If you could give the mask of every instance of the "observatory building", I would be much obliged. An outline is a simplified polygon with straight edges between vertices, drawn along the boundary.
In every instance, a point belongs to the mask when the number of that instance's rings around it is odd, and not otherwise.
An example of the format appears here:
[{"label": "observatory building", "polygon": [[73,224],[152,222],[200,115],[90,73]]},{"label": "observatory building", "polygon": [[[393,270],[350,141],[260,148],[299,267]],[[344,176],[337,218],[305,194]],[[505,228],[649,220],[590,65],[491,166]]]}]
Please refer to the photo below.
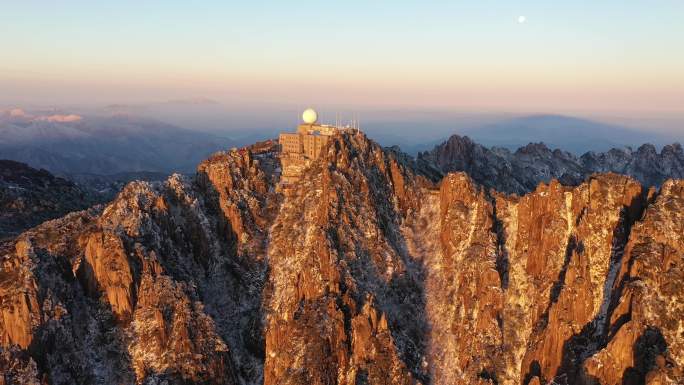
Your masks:
[{"label": "observatory building", "polygon": [[[349,130],[350,126],[341,128],[336,125],[318,124],[318,113],[310,108],[304,111],[302,115],[303,122],[299,124],[295,133],[280,133],[279,138],[279,142],[281,153],[280,157],[282,167],[281,182],[284,184],[290,184],[299,180],[305,168],[309,166],[311,162],[316,159],[332,136],[343,130]],[[353,128],[356,129],[356,123]]]}]

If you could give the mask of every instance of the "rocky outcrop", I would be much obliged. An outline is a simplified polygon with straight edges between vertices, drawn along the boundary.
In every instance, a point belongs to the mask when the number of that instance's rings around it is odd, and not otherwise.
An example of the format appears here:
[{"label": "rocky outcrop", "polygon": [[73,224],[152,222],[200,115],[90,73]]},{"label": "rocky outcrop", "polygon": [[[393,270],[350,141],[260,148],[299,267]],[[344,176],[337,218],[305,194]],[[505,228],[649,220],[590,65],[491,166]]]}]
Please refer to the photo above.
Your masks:
[{"label": "rocky outcrop", "polygon": [[[264,238],[268,221],[258,219],[257,214],[267,217],[266,195],[273,191],[273,182],[258,170],[271,168],[274,153],[246,154],[235,151],[213,157],[200,165],[196,181],[175,175],[163,183],[132,182],[106,207],[76,213],[43,224],[2,245],[3,261],[0,286],[0,334],[3,346],[22,348],[37,364],[39,378],[50,384],[191,383],[233,384],[260,382],[263,357],[263,339],[260,335],[260,299],[265,273],[264,255],[254,245]],[[230,180],[239,180],[240,184],[228,185]]]},{"label": "rocky outcrop", "polygon": [[430,324],[428,361],[434,384],[486,384],[488,379],[494,379],[501,359],[500,348],[503,338],[500,322],[503,311],[503,301],[502,277],[497,270],[497,237],[494,219],[494,205],[482,188],[476,185],[465,174],[450,174],[442,181],[439,193],[430,204],[438,210],[423,217],[423,222],[435,221],[435,226],[427,226],[431,233],[423,236],[435,238],[437,245],[425,251],[425,262],[427,273],[426,288],[427,303],[426,312]]},{"label": "rocky outcrop", "polygon": [[684,244],[684,183],[680,181],[667,181],[652,204],[647,208],[642,220],[634,225],[613,289],[620,295],[615,297],[611,305],[610,317],[603,320],[609,337],[603,348],[583,363],[582,378],[586,384],[676,384],[684,382],[684,342],[681,334],[684,329],[684,274],[682,268]]},{"label": "rocky outcrop", "polygon": [[269,249],[270,280],[267,306],[265,384],[360,384],[412,384],[424,374],[420,366],[421,334],[425,326],[420,316],[408,320],[403,312],[419,315],[424,304],[420,292],[407,291],[406,287],[419,288],[419,266],[415,266],[407,252],[399,227],[404,210],[415,206],[415,182],[398,162],[361,134],[343,136],[334,141],[323,156],[303,178],[286,192],[280,211],[271,230]]},{"label": "rocky outcrop", "polygon": [[[616,289],[620,267],[624,262],[623,253],[633,225],[638,221],[647,202],[647,195],[635,180],[613,174],[597,176],[575,188],[563,186],[557,182],[540,186],[532,193],[519,198],[502,195],[489,196],[464,174],[451,174],[441,182],[440,199],[424,200],[424,204],[440,208],[439,225],[432,224],[427,239],[441,239],[439,246],[426,249],[427,289],[426,316],[430,324],[428,338],[431,379],[434,384],[465,384],[480,383],[513,384],[546,383],[574,384],[581,380],[583,361],[598,351],[612,337],[606,324],[612,313],[612,303],[623,295]],[[437,217],[434,209],[426,217]]]},{"label": "rocky outcrop", "polygon": [[[507,359],[507,377],[517,382],[525,382],[536,376],[544,383],[550,381],[574,383],[576,362],[593,349],[591,344],[600,340],[604,332],[600,325],[607,316],[608,305],[612,297],[612,286],[629,228],[639,215],[644,202],[641,186],[629,178],[610,174],[594,178],[573,189],[563,187],[556,182],[541,186],[533,193],[512,201],[497,200],[497,213],[502,221],[506,257],[508,264],[507,310],[503,322],[514,328],[508,335],[510,345],[515,347]],[[521,364],[519,377],[513,368]]]},{"label": "rocky outcrop", "polygon": [[[200,165],[194,179],[175,175],[160,183],[132,182],[109,204],[44,223],[0,245],[0,369],[4,383],[91,384],[493,384],[684,384],[682,253],[684,249],[684,186],[678,179],[665,182],[660,189],[647,189],[630,177],[606,172],[568,186],[554,179],[521,196],[492,191],[464,172],[450,173],[440,180],[425,159],[412,160],[394,149],[383,149],[360,132],[337,134],[297,182],[280,185],[277,147],[266,144],[214,155]],[[531,146],[523,151],[530,160],[546,153],[542,147]]]},{"label": "rocky outcrop", "polygon": [[593,174],[611,172],[631,176],[646,186],[661,186],[668,178],[684,179],[684,151],[679,143],[665,146],[659,154],[652,144],[644,144],[635,151],[630,148],[614,149],[604,153],[587,152],[579,158],[568,152],[556,149],[552,150],[542,143],[531,143],[512,152],[504,148],[488,148],[473,142],[469,137],[454,135],[431,151],[418,154],[418,163],[424,168],[445,172],[464,171],[480,184],[498,191],[521,195],[533,191],[540,182],[548,183],[555,178],[565,185],[578,185]]},{"label": "rocky outcrop", "polygon": [[3,347],[15,345],[25,349],[29,347],[33,338],[33,328],[41,322],[41,317],[37,300],[36,285],[34,277],[25,267],[30,266],[34,252],[30,243],[19,239],[14,246],[16,259],[3,261],[3,273],[0,285],[0,298],[2,298],[1,321],[2,328],[0,328]]}]

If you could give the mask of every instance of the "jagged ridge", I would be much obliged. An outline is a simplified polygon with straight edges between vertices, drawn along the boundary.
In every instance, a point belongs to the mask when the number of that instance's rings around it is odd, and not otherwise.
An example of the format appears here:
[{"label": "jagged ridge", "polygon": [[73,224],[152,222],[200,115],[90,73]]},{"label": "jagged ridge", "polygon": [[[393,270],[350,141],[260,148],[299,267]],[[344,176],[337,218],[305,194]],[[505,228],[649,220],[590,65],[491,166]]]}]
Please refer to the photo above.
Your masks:
[{"label": "jagged ridge", "polygon": [[0,366],[17,368],[5,375],[6,381],[32,377],[53,384],[79,383],[356,384],[542,384],[552,380],[558,383],[682,383],[684,291],[681,286],[684,243],[684,181],[666,181],[658,193],[627,177],[613,174],[597,175],[574,188],[552,181],[521,197],[489,192],[462,173],[452,173],[436,184],[414,163],[356,133],[335,136],[322,155],[295,185],[282,191],[278,185],[277,148],[265,146],[219,154],[202,163],[194,180],[175,176],[163,183],[133,182],[109,205],[48,222],[1,246],[0,303],[0,336],[4,349]]},{"label": "jagged ridge", "polygon": [[464,171],[480,184],[501,192],[523,194],[533,191],[540,182],[548,183],[553,179],[557,179],[566,185],[578,185],[595,173],[613,172],[631,176],[647,187],[660,186],[668,179],[684,179],[684,151],[679,143],[664,146],[659,154],[652,144],[644,144],[635,151],[630,148],[613,149],[604,153],[587,152],[579,158],[568,152],[557,149],[552,150],[542,143],[531,143],[512,153],[506,148],[488,148],[473,142],[470,138],[454,135],[432,150],[418,155],[418,163],[424,168],[431,168],[444,172]]}]

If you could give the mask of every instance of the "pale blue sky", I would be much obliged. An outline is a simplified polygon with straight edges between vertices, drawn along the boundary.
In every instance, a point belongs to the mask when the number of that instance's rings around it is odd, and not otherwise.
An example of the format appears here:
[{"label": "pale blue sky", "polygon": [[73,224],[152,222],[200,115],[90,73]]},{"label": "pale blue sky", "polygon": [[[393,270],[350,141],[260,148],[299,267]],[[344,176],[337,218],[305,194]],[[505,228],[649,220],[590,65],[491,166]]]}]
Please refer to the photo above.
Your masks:
[{"label": "pale blue sky", "polygon": [[[0,1],[0,102],[9,103],[13,99],[46,103],[53,99],[106,102],[204,96],[230,103],[300,103],[314,98],[328,104],[438,107],[513,110],[548,110],[560,109],[682,111],[684,96],[684,0],[586,1],[299,1],[203,2],[173,1]],[[518,23],[518,16],[526,15],[527,23]]]}]

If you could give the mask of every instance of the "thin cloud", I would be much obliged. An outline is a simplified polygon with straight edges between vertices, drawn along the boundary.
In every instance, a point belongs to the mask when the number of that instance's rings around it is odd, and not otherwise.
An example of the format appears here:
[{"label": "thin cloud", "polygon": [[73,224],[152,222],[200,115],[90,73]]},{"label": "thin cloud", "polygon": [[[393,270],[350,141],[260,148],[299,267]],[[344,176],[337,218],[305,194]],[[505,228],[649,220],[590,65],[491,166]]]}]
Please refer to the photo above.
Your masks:
[{"label": "thin cloud", "polygon": [[35,120],[39,121],[58,122],[63,123],[74,122],[82,120],[82,118],[80,115],[72,114],[68,114],[64,115],[60,114],[53,115],[45,116],[40,116],[34,119]]}]

